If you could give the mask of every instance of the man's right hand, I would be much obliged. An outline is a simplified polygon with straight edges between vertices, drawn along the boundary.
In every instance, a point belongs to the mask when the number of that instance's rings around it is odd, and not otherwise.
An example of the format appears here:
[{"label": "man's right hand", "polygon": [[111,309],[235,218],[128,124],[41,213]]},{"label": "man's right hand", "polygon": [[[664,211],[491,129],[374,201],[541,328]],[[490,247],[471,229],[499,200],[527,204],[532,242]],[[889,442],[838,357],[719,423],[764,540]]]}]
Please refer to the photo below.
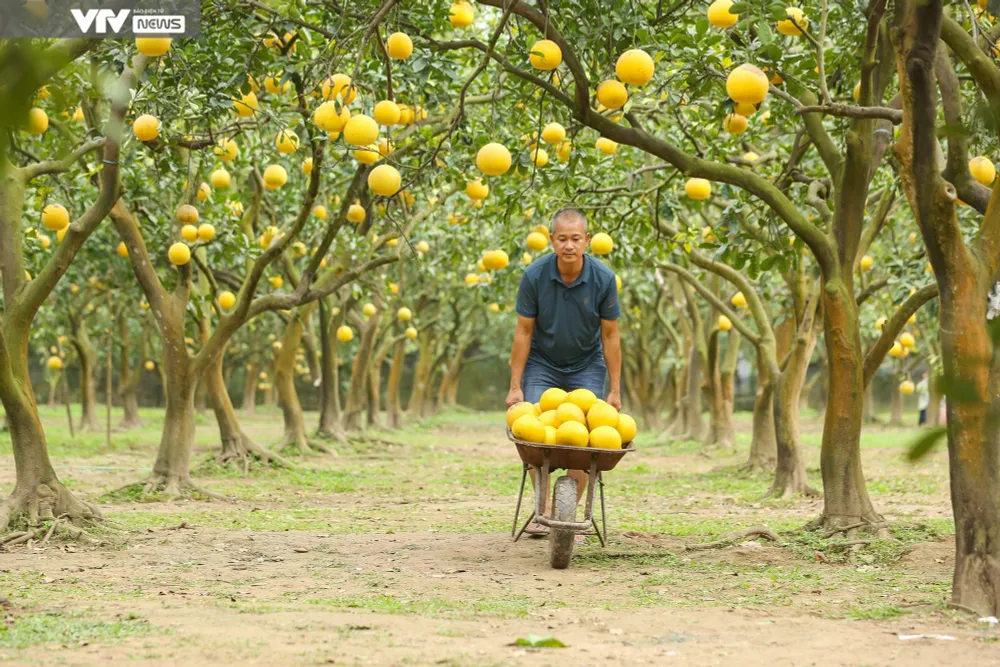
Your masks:
[{"label": "man's right hand", "polygon": [[507,409],[508,408],[519,402],[524,402],[523,391],[519,388],[511,388],[507,396],[505,401]]}]

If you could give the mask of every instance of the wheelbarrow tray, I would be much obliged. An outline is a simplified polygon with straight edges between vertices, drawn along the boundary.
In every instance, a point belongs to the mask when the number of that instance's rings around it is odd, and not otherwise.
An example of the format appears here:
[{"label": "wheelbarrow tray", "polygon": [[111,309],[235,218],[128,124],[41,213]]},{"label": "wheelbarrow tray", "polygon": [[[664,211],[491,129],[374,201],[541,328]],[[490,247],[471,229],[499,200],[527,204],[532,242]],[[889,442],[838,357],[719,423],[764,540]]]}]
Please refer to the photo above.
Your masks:
[{"label": "wheelbarrow tray", "polygon": [[592,459],[596,455],[598,473],[613,470],[625,455],[636,450],[633,442],[628,443],[620,449],[607,449],[587,447],[578,447],[528,442],[515,438],[508,427],[507,432],[508,439],[514,442],[521,459],[527,465],[539,467],[543,466],[546,450],[549,455],[549,469],[590,470]]}]

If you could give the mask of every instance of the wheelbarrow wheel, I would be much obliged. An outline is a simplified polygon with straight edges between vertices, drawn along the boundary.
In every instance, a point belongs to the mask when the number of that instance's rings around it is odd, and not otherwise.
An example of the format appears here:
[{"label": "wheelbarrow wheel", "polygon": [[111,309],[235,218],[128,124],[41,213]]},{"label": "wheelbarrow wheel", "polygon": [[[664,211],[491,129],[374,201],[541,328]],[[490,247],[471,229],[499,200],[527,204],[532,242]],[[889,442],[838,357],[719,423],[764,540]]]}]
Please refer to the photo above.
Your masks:
[{"label": "wheelbarrow wheel", "polygon": [[[559,521],[575,522],[577,487],[576,480],[568,476],[562,476],[555,482],[553,509],[554,519]],[[553,569],[566,569],[570,562],[576,533],[570,529],[552,527],[550,531],[551,565]]]}]

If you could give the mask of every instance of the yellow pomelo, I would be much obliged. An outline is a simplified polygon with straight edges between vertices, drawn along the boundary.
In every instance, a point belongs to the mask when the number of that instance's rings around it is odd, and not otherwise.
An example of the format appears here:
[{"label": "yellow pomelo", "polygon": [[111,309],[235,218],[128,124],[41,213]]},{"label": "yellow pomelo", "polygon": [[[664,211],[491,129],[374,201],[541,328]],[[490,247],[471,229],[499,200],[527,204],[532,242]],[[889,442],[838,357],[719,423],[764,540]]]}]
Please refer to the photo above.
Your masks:
[{"label": "yellow pomelo", "polygon": [[177,266],[181,266],[185,265],[190,261],[191,253],[190,249],[185,243],[175,243],[168,249],[168,257],[171,263]]},{"label": "yellow pomelo", "polygon": [[733,295],[730,301],[733,306],[740,307],[746,307],[747,303],[746,299],[743,293],[740,291]]},{"label": "yellow pomelo", "polygon": [[635,420],[630,416],[624,413],[619,413],[619,421],[616,428],[621,438],[621,444],[627,444],[633,440],[637,432],[637,428]]},{"label": "yellow pomelo", "polygon": [[891,357],[899,357],[903,356],[904,349],[900,342],[896,341],[893,344],[888,353]]},{"label": "yellow pomelo", "polygon": [[245,118],[253,116],[259,109],[259,103],[256,96],[252,91],[245,95],[241,95],[239,99],[234,99],[233,105],[238,117]]},{"label": "yellow pomelo", "polygon": [[746,131],[748,124],[747,118],[737,113],[731,113],[724,118],[724,127],[725,131],[731,134],[738,135]]},{"label": "yellow pomelo", "polygon": [[969,170],[974,179],[981,184],[988,186],[992,184],[996,176],[996,170],[992,161],[984,156],[978,156],[973,158],[969,162]]},{"label": "yellow pomelo", "polygon": [[138,51],[143,55],[151,57],[157,57],[166,54],[169,50],[172,42],[171,38],[136,38],[135,43]]},{"label": "yellow pomelo", "polygon": [[909,395],[913,394],[915,390],[915,384],[911,381],[907,380],[902,382],[899,386],[900,392],[905,395]]},{"label": "yellow pomelo", "polygon": [[766,98],[770,84],[765,74],[758,67],[748,64],[743,64],[731,71],[727,78],[726,87],[727,93],[734,102],[758,105]]},{"label": "yellow pomelo", "polygon": [[387,164],[383,164],[376,167],[368,174],[368,184],[372,191],[379,195],[386,197],[391,197],[397,193],[401,185],[401,175],[395,167]]},{"label": "yellow pomelo", "polygon": [[429,244],[425,241],[422,240],[417,243],[417,250],[422,253],[426,253],[429,252],[430,248]]},{"label": "yellow pomelo", "polygon": [[719,28],[729,28],[735,25],[738,21],[739,15],[730,12],[729,8],[734,4],[732,0],[716,0],[708,7],[707,17],[710,24]]},{"label": "yellow pomelo", "polygon": [[41,221],[44,226],[51,231],[58,232],[65,229],[69,224],[69,214],[66,208],[59,204],[49,204],[42,210]]},{"label": "yellow pomelo", "polygon": [[475,201],[485,199],[489,193],[489,186],[483,183],[481,179],[476,179],[467,182],[465,189],[466,195],[471,199]]},{"label": "yellow pomelo", "polygon": [[476,161],[478,169],[486,175],[497,176],[504,174],[510,168],[511,162],[511,156],[509,151],[502,145],[498,143],[489,143],[480,148],[477,154]]},{"label": "yellow pomelo", "polygon": [[384,100],[377,103],[373,111],[374,120],[379,124],[385,126],[389,126],[397,124],[400,120],[401,112],[399,106],[394,102],[390,100]]},{"label": "yellow pomelo", "polygon": [[604,155],[612,155],[616,153],[618,147],[618,143],[610,139],[603,137],[599,137],[595,142],[595,147],[599,149]]},{"label": "yellow pomelo", "polygon": [[144,365],[146,370],[149,371],[153,371],[155,368],[155,363],[152,361],[146,361]]},{"label": "yellow pomelo", "polygon": [[220,160],[227,162],[234,160],[239,154],[239,148],[236,140],[223,138],[219,140],[218,145],[213,150],[214,154],[219,157]]},{"label": "yellow pomelo", "polygon": [[612,251],[614,244],[613,239],[607,234],[602,232],[594,235],[591,240],[590,246],[595,255],[607,255]]},{"label": "yellow pomelo", "polygon": [[363,114],[358,114],[349,119],[343,129],[343,135],[346,142],[351,145],[358,146],[367,146],[374,143],[378,138],[379,131],[377,122],[370,117]]},{"label": "yellow pomelo", "polygon": [[900,335],[899,340],[900,344],[904,347],[911,348],[915,345],[915,338],[910,332],[905,332]]},{"label": "yellow pomelo", "polygon": [[345,343],[351,341],[353,338],[353,332],[351,328],[345,325],[341,325],[343,326],[338,327],[336,334],[338,341]]},{"label": "yellow pomelo", "polygon": [[47,359],[46,365],[49,370],[61,370],[63,367],[63,362],[61,358],[57,356],[52,356]]},{"label": "yellow pomelo", "polygon": [[372,165],[382,158],[381,157],[377,146],[373,144],[368,146],[359,148],[353,151],[354,158],[363,164]]},{"label": "yellow pomelo", "polygon": [[345,105],[338,110],[336,102],[332,101],[326,101],[319,105],[313,113],[313,122],[321,129],[330,133],[338,133],[342,131],[350,119],[351,115],[350,111]]},{"label": "yellow pomelo", "polygon": [[644,85],[653,77],[655,65],[652,58],[645,51],[638,49],[631,49],[621,54],[616,63],[616,75],[619,80],[625,83],[638,86]]},{"label": "yellow pomelo", "polygon": [[519,402],[510,407],[507,411],[506,416],[506,422],[509,428],[511,427],[516,419],[523,415],[528,414],[534,416],[535,414],[534,404],[527,402]]},{"label": "yellow pomelo", "polygon": [[549,160],[548,154],[546,150],[541,148],[535,148],[531,154],[531,158],[534,165],[540,168],[548,164]]},{"label": "yellow pomelo", "polygon": [[140,141],[146,142],[155,139],[159,136],[159,121],[156,117],[149,114],[145,114],[137,117],[133,124],[133,132],[136,138]]},{"label": "yellow pomelo", "polygon": [[220,168],[212,172],[210,176],[210,181],[213,188],[225,188],[229,186],[231,182],[231,177],[228,171],[222,168]]},{"label": "yellow pomelo", "polygon": [[594,448],[605,449],[621,449],[622,445],[622,439],[620,434],[614,427],[608,426],[599,426],[591,431],[589,437],[589,445]]},{"label": "yellow pomelo", "polygon": [[452,3],[449,14],[449,20],[454,27],[466,27],[472,24],[474,20],[474,10],[471,4],[465,1]]},{"label": "yellow pomelo", "polygon": [[356,89],[352,84],[352,80],[350,76],[338,73],[331,76],[323,84],[321,93],[324,100],[328,100],[338,96],[344,105],[350,104],[356,97]]},{"label": "yellow pomelo", "polygon": [[197,229],[197,236],[198,240],[204,243],[211,242],[215,237],[216,233],[215,226],[206,223],[201,225]]},{"label": "yellow pomelo", "polygon": [[566,135],[566,130],[560,123],[552,122],[545,126],[541,134],[542,141],[548,144],[557,144],[563,141]]},{"label": "yellow pomelo", "polygon": [[529,442],[544,443],[545,437],[545,427],[534,414],[524,414],[514,421],[511,427],[511,430],[515,438]]},{"label": "yellow pomelo", "polygon": [[586,416],[583,410],[575,404],[570,402],[567,395],[567,400],[559,405],[556,409],[556,416],[559,423],[561,424],[568,421],[575,421],[586,425]]},{"label": "yellow pomelo", "polygon": [[864,255],[860,261],[860,266],[862,270],[867,270],[871,269],[874,264],[874,259],[868,255]]},{"label": "yellow pomelo", "polygon": [[539,418],[542,423],[547,426],[557,427],[559,425],[559,421],[557,417],[556,410],[547,410],[549,411],[542,412]]},{"label": "yellow pomelo", "polygon": [[370,317],[376,313],[376,307],[371,303],[365,303],[362,309],[363,314],[367,317]]},{"label": "yellow pomelo", "polygon": [[586,422],[591,431],[600,426],[608,426],[613,428],[617,426],[619,419],[619,413],[613,406],[602,400],[597,400],[587,413],[587,418]]},{"label": "yellow pomelo", "polygon": [[546,390],[542,395],[539,401],[540,408],[543,412],[551,410],[555,410],[567,399],[567,392],[559,388],[552,387]]},{"label": "yellow pomelo", "polygon": [[42,108],[34,107],[29,110],[28,119],[28,130],[31,134],[38,135],[42,134],[48,129],[49,121],[47,114]]},{"label": "yellow pomelo", "polygon": [[274,190],[283,186],[287,181],[287,172],[282,165],[269,165],[265,170],[263,177],[265,188],[269,190]]},{"label": "yellow pomelo", "polygon": [[465,276],[464,281],[467,286],[471,286],[480,283],[479,276],[473,273],[470,273]]},{"label": "yellow pomelo", "polygon": [[125,258],[129,256],[129,253],[127,247],[124,242],[118,244],[116,250],[117,254],[122,257]]},{"label": "yellow pomelo", "polygon": [[720,331],[726,332],[730,331],[733,327],[731,320],[727,316],[723,315],[719,315],[717,322],[718,327]]},{"label": "yellow pomelo", "polygon": [[537,69],[546,71],[556,69],[562,61],[562,53],[560,47],[554,42],[550,40],[544,39],[535,42],[530,49],[529,58],[531,65]]},{"label": "yellow pomelo", "polygon": [[198,231],[196,226],[192,225],[183,225],[180,231],[181,237],[186,241],[191,242],[195,242],[198,237]]},{"label": "yellow pomelo", "polygon": [[578,388],[568,393],[566,401],[575,405],[580,408],[585,415],[598,400],[597,396],[590,389]]},{"label": "yellow pomelo", "polygon": [[405,338],[412,340],[417,338],[418,332],[416,328],[412,327],[408,327],[403,334],[407,337]]},{"label": "yellow pomelo", "polygon": [[412,318],[412,312],[409,308],[405,307],[400,307],[397,312],[397,319],[400,321],[410,321]]},{"label": "yellow pomelo", "polygon": [[556,444],[557,432],[557,427],[549,425],[545,425],[545,437],[544,444]]},{"label": "yellow pomelo", "polygon": [[403,32],[396,32],[388,36],[386,43],[386,49],[390,58],[397,59],[406,59],[413,53],[413,44],[411,38]]},{"label": "yellow pomelo", "polygon": [[711,194],[711,182],[706,179],[700,178],[689,178],[685,184],[685,192],[688,197],[697,200],[706,200]]},{"label": "yellow pomelo", "polygon": [[288,154],[296,151],[299,145],[299,139],[296,133],[289,129],[282,129],[277,135],[275,141],[275,145],[279,152],[283,154]]},{"label": "yellow pomelo", "polygon": [[580,422],[574,421],[568,421],[563,423],[556,429],[555,444],[567,446],[584,447],[588,447],[590,434],[586,426]]},{"label": "yellow pomelo", "polygon": [[538,232],[534,232],[529,233],[526,239],[526,244],[529,249],[537,252],[545,249],[548,245],[548,236]]},{"label": "yellow pomelo", "polygon": [[597,97],[599,102],[608,109],[618,109],[624,106],[628,98],[628,93],[625,87],[621,82],[613,80],[606,80],[599,85],[597,89]]},{"label": "yellow pomelo", "polygon": [[235,305],[236,301],[236,297],[232,292],[228,291],[224,291],[218,297],[220,306],[225,310],[229,310]]},{"label": "yellow pomelo", "polygon": [[778,21],[777,26],[778,32],[784,35],[793,36],[799,36],[803,34],[801,29],[808,28],[808,19],[800,8],[794,7],[786,7],[786,14],[790,19]]}]

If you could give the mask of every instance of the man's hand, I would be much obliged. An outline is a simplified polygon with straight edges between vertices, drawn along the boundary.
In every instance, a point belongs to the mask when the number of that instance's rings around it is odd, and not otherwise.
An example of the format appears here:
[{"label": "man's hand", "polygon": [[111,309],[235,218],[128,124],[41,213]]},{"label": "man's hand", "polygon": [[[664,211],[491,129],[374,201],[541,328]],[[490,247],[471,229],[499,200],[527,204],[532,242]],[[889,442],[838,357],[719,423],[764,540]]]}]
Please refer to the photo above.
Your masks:
[{"label": "man's hand", "polygon": [[524,399],[522,390],[519,388],[512,388],[507,395],[505,403],[507,408],[508,408],[519,402],[523,402]]},{"label": "man's hand", "polygon": [[607,394],[606,402],[613,406],[617,410],[621,410],[622,405],[619,391],[612,390]]}]

